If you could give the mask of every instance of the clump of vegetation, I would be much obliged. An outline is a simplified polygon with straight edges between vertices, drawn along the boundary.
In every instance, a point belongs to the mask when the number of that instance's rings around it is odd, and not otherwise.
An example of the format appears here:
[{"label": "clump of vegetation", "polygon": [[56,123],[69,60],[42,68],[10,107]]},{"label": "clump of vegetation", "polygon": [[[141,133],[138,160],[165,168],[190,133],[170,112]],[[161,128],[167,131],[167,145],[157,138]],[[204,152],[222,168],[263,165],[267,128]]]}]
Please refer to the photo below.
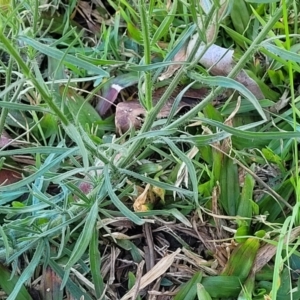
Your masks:
[{"label": "clump of vegetation", "polygon": [[235,299],[300,299],[298,268],[300,263],[298,248],[300,191],[298,158],[299,122],[299,12],[296,0],[271,1],[221,0],[199,1],[56,1],[0,1],[0,84],[0,133],[0,214],[0,288],[5,299]]}]

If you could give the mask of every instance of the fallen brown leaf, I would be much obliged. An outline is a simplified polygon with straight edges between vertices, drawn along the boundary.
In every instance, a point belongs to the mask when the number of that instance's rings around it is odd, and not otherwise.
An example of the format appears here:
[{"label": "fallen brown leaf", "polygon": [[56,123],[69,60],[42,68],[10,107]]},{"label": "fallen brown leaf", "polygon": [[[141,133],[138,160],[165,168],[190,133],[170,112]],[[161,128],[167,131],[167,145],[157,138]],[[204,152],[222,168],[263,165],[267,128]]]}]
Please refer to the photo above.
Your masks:
[{"label": "fallen brown leaf", "polygon": [[1,169],[0,172],[0,185],[7,185],[12,184],[21,180],[22,179],[22,175],[19,172],[7,169]]},{"label": "fallen brown leaf", "polygon": [[[166,256],[159,261],[153,268],[142,277],[139,283],[139,292],[163,274],[168,270],[174,261],[176,256],[180,253],[181,249],[178,248],[176,251],[171,254]],[[122,297],[121,300],[126,300],[132,298],[132,297],[136,291],[135,285],[131,290]]]},{"label": "fallen brown leaf", "polygon": [[[266,245],[260,248],[256,256],[256,258],[254,262],[253,271],[255,273],[262,269],[274,256],[276,253],[276,249],[277,249],[276,245],[266,244]],[[293,241],[299,237],[300,233],[300,225],[292,230],[290,235],[284,237],[284,244],[288,244],[293,242]]]},{"label": "fallen brown leaf", "polygon": [[[136,101],[123,102],[119,103],[116,108],[115,120],[115,124],[117,133],[121,135],[127,131],[131,128],[140,129],[142,125],[144,119],[146,115],[146,110],[142,106],[139,101],[135,100]],[[197,104],[199,100],[203,99],[206,93],[207,89],[202,88],[194,91],[190,90],[191,91],[186,92],[178,106],[175,114],[177,114],[184,108],[190,108]],[[174,93],[170,99],[163,107],[157,116],[159,119],[168,117],[173,105],[174,101],[176,97],[179,92],[178,88]],[[156,103],[160,98],[162,92],[159,89],[154,96],[153,94],[153,102]]]}]

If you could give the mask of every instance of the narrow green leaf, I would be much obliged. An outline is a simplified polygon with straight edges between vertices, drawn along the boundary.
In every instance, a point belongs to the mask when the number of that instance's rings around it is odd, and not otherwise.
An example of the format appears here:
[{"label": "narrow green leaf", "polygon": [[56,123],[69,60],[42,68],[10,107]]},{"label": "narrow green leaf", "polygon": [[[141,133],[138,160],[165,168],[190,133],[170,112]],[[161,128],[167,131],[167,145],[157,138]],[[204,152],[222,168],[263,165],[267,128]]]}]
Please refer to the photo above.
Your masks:
[{"label": "narrow green leaf", "polygon": [[12,300],[19,299],[18,297],[19,293],[22,289],[22,287],[24,288],[23,284],[32,277],[34,272],[38,265],[39,264],[41,263],[41,259],[44,251],[44,241],[40,240],[38,243],[37,247],[32,258],[32,259],[28,265],[23,271],[12,292],[7,299],[8,300]]},{"label": "narrow green leaf", "polygon": [[143,182],[148,183],[154,186],[156,186],[163,189],[168,190],[182,194],[187,196],[192,197],[194,196],[194,193],[195,192],[186,190],[187,189],[178,188],[173,185],[155,180],[149,177],[147,177],[129,170],[125,169],[119,169],[119,170],[122,174],[126,174],[142,181]]},{"label": "narrow green leaf", "polygon": [[107,189],[108,194],[110,198],[113,203],[119,210],[122,214],[131,220],[138,225],[140,225],[144,224],[144,221],[141,219],[124,205],[121,201],[116,195],[113,190],[110,179],[108,169],[109,168],[105,165],[103,170],[104,176],[104,183]]},{"label": "narrow green leaf", "polygon": [[[19,149],[10,150],[0,151],[0,157],[16,155],[25,154],[38,154],[36,153],[43,154],[52,154],[50,153],[60,154],[65,153],[67,150],[72,149],[73,154],[77,154],[80,152],[79,151],[78,147],[70,148],[64,148],[66,147],[60,148],[48,146],[44,146],[46,147],[36,147],[30,148],[32,147],[21,149],[23,148]],[[75,152],[77,151],[78,153]]]},{"label": "narrow green leaf", "polygon": [[54,116],[54,114],[50,109],[37,105],[31,105],[23,104],[19,103],[9,102],[0,101],[0,107],[7,108],[12,110],[29,111],[36,111],[48,113],[52,113]]},{"label": "narrow green leaf", "polygon": [[250,101],[256,109],[262,118],[264,120],[268,119],[267,118],[259,102],[250,90],[249,90],[242,84],[230,78],[228,78],[220,76],[216,76],[212,77],[212,76],[207,77],[200,75],[200,74],[193,71],[189,71],[191,72],[188,72],[188,76],[194,80],[201,82],[210,86],[217,86],[226,88],[230,88],[234,89],[238,91],[243,95],[244,95],[246,99]]},{"label": "narrow green leaf", "polygon": [[144,72],[153,70],[165,67],[169,67],[171,65],[188,65],[188,62],[180,61],[173,62],[169,61],[165,61],[167,62],[152,63],[148,65],[139,65],[133,66],[135,65],[130,65],[126,68],[131,71],[140,72],[144,71]]},{"label": "narrow green leaf", "polygon": [[65,267],[66,272],[64,275],[63,281],[62,282],[62,286],[66,286],[65,285],[69,276],[69,274],[70,270],[73,266],[82,256],[85,252],[89,244],[92,237],[96,221],[98,214],[98,203],[96,200],[95,202],[91,208],[85,220],[84,226],[81,233],[80,234],[79,238],[77,240],[71,255]]},{"label": "narrow green leaf", "polygon": [[169,211],[175,218],[186,226],[192,228],[192,224],[191,223],[178,209],[174,208],[170,209]]},{"label": "narrow green leaf", "polygon": [[88,169],[89,165],[89,160],[88,156],[89,154],[85,146],[81,135],[77,128],[71,122],[69,125],[65,126],[65,129],[69,136],[77,145],[79,149],[83,161],[83,165],[85,169]]},{"label": "narrow green leaf", "polygon": [[252,299],[252,295],[254,290],[255,282],[255,275],[254,273],[250,273],[250,274],[245,282],[239,295],[237,300],[248,300]]},{"label": "narrow green leaf", "polygon": [[264,4],[262,3],[267,4],[281,1],[279,0],[244,0],[247,2],[251,3],[255,3]]},{"label": "narrow green leaf", "polygon": [[64,153],[55,159],[50,163],[37,171],[33,174],[13,184],[8,185],[4,186],[0,186],[0,192],[5,191],[11,191],[19,189],[34,181],[34,180],[40,176],[42,176],[53,167],[61,163],[63,159],[75,153],[77,148],[72,148],[68,150],[65,150],[65,153]]},{"label": "narrow green leaf", "polygon": [[181,161],[186,164],[186,165],[190,179],[192,184],[193,192],[193,198],[197,206],[199,204],[198,201],[198,184],[196,172],[193,164],[190,158],[189,158],[172,142],[169,139],[162,137],[162,139],[170,148],[175,153],[176,153]]},{"label": "narrow green leaf", "polygon": [[285,60],[300,63],[300,55],[291,51],[281,48],[266,41],[264,42],[262,42],[261,45],[262,46],[269,51],[277,55]]},{"label": "narrow green leaf", "polygon": [[152,39],[151,42],[151,46],[154,46],[160,39],[161,38],[167,34],[170,28],[170,26],[174,19],[176,13],[178,1],[176,0],[172,2],[172,5],[171,10],[169,10],[168,14],[163,20],[160,24],[159,27],[154,34]]},{"label": "narrow green leaf", "polygon": [[92,64],[77,57],[67,54],[60,50],[56,48],[41,43],[36,40],[32,39],[27,36],[20,36],[19,39],[37,50],[42,53],[46,55],[54,58],[58,60],[64,59],[63,60],[64,62],[69,63],[74,66],[81,67],[81,68],[90,72],[94,74],[98,74],[104,77],[109,77],[109,74],[105,71],[98,67]]},{"label": "narrow green leaf", "polygon": [[[283,139],[300,138],[300,132],[293,132],[289,131],[283,132],[279,131],[273,132],[257,132],[242,130],[246,127],[245,126],[241,126],[237,128],[234,128],[230,126],[224,125],[224,124],[220,122],[202,118],[196,118],[204,122],[213,126],[216,126],[220,128],[229,133],[242,138],[257,140],[255,139],[262,140],[274,140]],[[258,126],[264,123],[264,121],[260,122],[252,123],[253,127]]]}]

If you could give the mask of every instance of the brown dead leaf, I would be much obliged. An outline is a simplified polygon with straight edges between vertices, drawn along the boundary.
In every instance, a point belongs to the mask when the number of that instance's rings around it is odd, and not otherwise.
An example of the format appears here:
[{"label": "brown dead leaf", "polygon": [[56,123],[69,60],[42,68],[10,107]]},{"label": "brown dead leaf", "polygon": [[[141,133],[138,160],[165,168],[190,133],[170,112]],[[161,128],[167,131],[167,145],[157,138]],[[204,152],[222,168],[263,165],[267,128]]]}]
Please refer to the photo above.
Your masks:
[{"label": "brown dead leaf", "polygon": [[61,298],[62,291],[60,291],[61,283],[61,278],[55,273],[51,267],[48,267],[43,270],[41,286],[41,290],[42,298],[45,299],[57,299]]},{"label": "brown dead leaf", "polygon": [[[211,45],[203,55],[203,52],[207,46],[203,43],[200,46],[196,54],[196,58],[198,58],[200,64],[204,66],[212,75],[219,76],[227,76],[231,71],[235,65],[233,58],[234,51],[215,45]],[[252,78],[248,76],[243,69],[236,77],[235,79],[242,84],[247,88],[255,95],[257,99],[263,99],[264,96],[260,88],[256,82]],[[189,56],[198,38],[197,34],[191,38],[187,50],[187,56]],[[202,55],[202,57],[199,56]]]},{"label": "brown dead leaf", "polygon": [[[259,271],[273,258],[276,253],[277,248],[276,245],[266,244],[266,245],[260,248],[256,256],[253,268],[253,272],[255,273]],[[292,230],[290,235],[286,235],[284,239],[284,243],[285,245],[291,243],[300,236],[300,225]]]},{"label": "brown dead leaf", "polygon": [[[163,274],[168,270],[173,263],[175,259],[176,255],[180,253],[181,249],[177,249],[176,251],[171,254],[164,257],[148,272],[146,273],[136,285],[139,284],[139,292]],[[135,285],[131,290],[122,297],[121,300],[124,300],[131,299],[134,294],[136,291]]]},{"label": "brown dead leaf", "polygon": [[152,187],[152,191],[164,204],[165,200],[165,190],[156,186],[154,186]]},{"label": "brown dead leaf", "polygon": [[[139,101],[131,101],[129,102],[122,102],[118,104],[116,108],[115,121],[116,131],[120,136],[131,128],[140,129],[146,114],[145,110],[142,106]],[[178,106],[175,114],[177,114],[184,108],[188,108],[192,107],[197,104],[199,100],[203,98],[207,89],[199,89],[197,94],[192,92],[185,94],[189,96],[184,95],[181,101]],[[163,107],[157,116],[159,119],[168,117],[173,105],[175,99],[174,95]],[[159,100],[160,95],[154,95],[153,98],[154,103]],[[195,96],[199,96],[196,98]]]},{"label": "brown dead leaf", "polygon": [[[173,75],[181,66],[181,64],[171,64],[167,69],[158,79],[160,81],[162,81],[169,78],[173,76]],[[187,43],[185,43],[181,49],[177,52],[173,59],[173,62],[182,62],[186,61],[187,55],[186,57]]]},{"label": "brown dead leaf", "polygon": [[147,184],[145,188],[140,195],[136,198],[134,202],[133,207],[136,212],[144,212],[149,210],[149,206],[152,206],[155,201],[155,197],[151,189],[149,188],[151,187],[150,184]]},{"label": "brown dead leaf", "polygon": [[[215,215],[221,215],[218,203],[220,196],[220,186],[218,182],[217,183],[213,188],[212,193],[212,213]],[[214,217],[213,216],[216,226],[216,233],[218,238],[221,239],[223,238],[222,233],[222,219]]]},{"label": "brown dead leaf", "polygon": [[285,91],[278,101],[272,106],[269,108],[270,112],[272,112],[278,114],[278,112],[287,106],[291,101],[291,97],[288,97],[288,95],[290,92],[289,90],[285,90]]},{"label": "brown dead leaf", "polygon": [[9,136],[7,132],[3,131],[0,138],[0,148],[3,148],[10,144],[12,142],[12,138]]},{"label": "brown dead leaf", "polygon": [[36,160],[31,156],[25,155],[13,155],[15,156],[11,156],[11,159],[16,162],[26,165],[34,165],[36,164]]},{"label": "brown dead leaf", "polygon": [[22,175],[19,172],[7,169],[1,169],[0,172],[0,185],[7,185],[12,184],[21,180],[22,179]]},{"label": "brown dead leaf", "polygon": [[12,138],[11,137],[6,131],[3,131],[0,137],[0,148],[2,148],[2,150],[7,147],[9,146],[13,146],[15,147],[21,144],[21,143],[17,141]]},{"label": "brown dead leaf", "polygon": [[218,273],[215,269],[211,268],[211,265],[212,263],[205,260],[201,257],[193,252],[184,248],[182,248],[182,251],[186,257],[194,261],[196,265],[206,272],[204,273],[214,276],[218,275]]},{"label": "brown dead leaf", "polygon": [[101,0],[99,4],[97,1],[92,1],[92,3],[87,1],[79,1],[72,14],[71,17],[73,20],[78,13],[81,17],[86,23],[89,30],[95,34],[99,34],[100,30],[100,26],[103,24],[108,25],[113,25],[113,19],[109,17],[109,13],[105,14],[102,16],[97,8],[97,7],[101,6],[105,12],[106,9],[101,2]]}]

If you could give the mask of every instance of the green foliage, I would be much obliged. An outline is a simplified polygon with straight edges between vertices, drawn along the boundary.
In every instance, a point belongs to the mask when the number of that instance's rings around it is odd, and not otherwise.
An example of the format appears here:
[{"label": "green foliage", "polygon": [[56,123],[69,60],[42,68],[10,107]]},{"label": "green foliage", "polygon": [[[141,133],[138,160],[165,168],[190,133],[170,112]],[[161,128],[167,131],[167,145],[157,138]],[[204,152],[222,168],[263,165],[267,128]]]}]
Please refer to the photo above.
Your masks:
[{"label": "green foliage", "polygon": [[[299,83],[296,76],[299,71],[299,21],[296,1],[224,1],[207,1],[201,6],[198,1],[105,1],[103,5],[81,1],[69,1],[68,6],[57,0],[39,7],[38,1],[2,1],[0,17],[0,133],[0,227],[1,287],[10,299],[32,299],[25,287],[50,268],[56,275],[57,283],[76,299],[106,299],[110,296],[126,299],[126,289],[136,289],[137,299],[146,298],[138,286],[145,281],[158,291],[173,285],[178,289],[174,299],[210,299],[219,298],[262,299],[271,295],[273,299],[297,298],[299,282],[289,274],[297,269],[298,245],[293,234],[300,222],[299,211],[300,188],[298,159],[299,123]],[[144,111],[136,117],[143,118],[141,128],[129,130],[122,136],[116,136],[114,118],[102,119],[97,113],[102,110],[106,113],[121,99],[135,98],[136,94]],[[166,272],[161,280],[152,275],[150,265],[143,268],[143,262],[158,264],[168,248],[172,252],[176,246],[187,249],[194,255],[176,258],[171,274],[184,273],[182,279],[173,278]],[[207,67],[203,61],[212,44],[225,49],[224,57],[234,48],[232,69],[215,72],[214,67],[218,61]],[[198,102],[177,114],[186,90],[199,87],[207,89]],[[264,245],[263,241],[269,243],[273,254],[268,259],[271,268],[265,273],[254,272],[261,267],[255,259]],[[134,204],[143,193],[148,211],[133,211]],[[168,66],[179,67],[170,78],[158,83]],[[173,97],[173,101],[166,118],[160,118],[160,114]],[[147,186],[160,191],[149,203],[150,193],[145,192]],[[159,98],[154,97],[157,85],[165,87]],[[216,270],[209,261],[214,254],[219,264]],[[183,259],[191,271],[185,273],[180,268]],[[261,90],[263,97],[257,97],[252,85]],[[204,264],[198,257],[204,254],[207,260]],[[145,230],[151,223],[154,234]],[[174,97],[173,93],[178,86],[182,88]],[[62,292],[55,290],[52,294],[62,296]],[[241,244],[227,243],[228,238]],[[208,232],[201,231],[203,223]]]}]

